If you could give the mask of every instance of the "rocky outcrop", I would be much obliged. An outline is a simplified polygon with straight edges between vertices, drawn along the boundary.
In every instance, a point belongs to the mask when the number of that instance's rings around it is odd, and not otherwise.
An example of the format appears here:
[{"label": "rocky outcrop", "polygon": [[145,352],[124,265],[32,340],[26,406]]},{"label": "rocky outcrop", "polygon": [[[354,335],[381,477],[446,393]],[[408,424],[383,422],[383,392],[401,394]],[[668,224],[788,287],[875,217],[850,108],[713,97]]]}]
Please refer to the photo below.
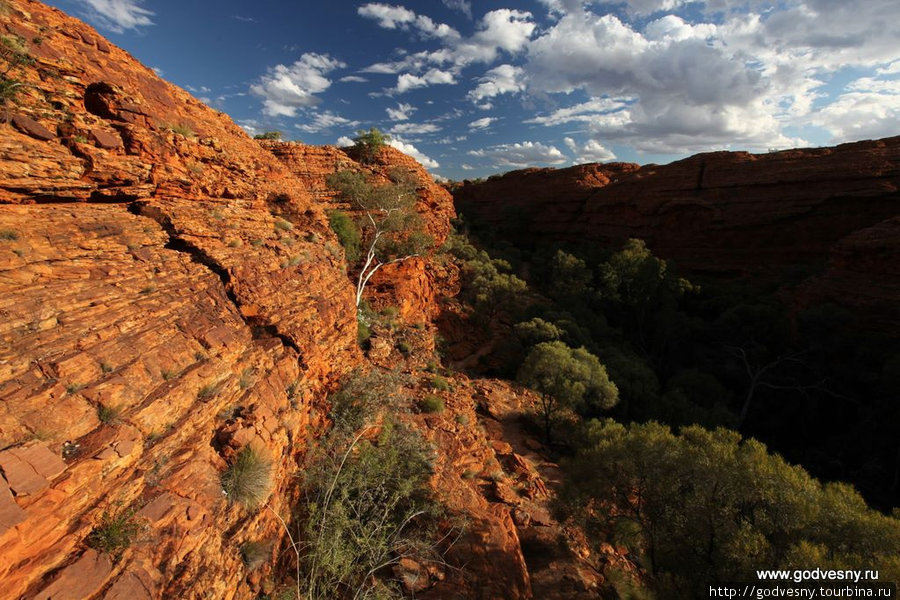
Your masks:
[{"label": "rocky outcrop", "polygon": [[[371,165],[357,164],[352,157],[352,149],[342,149],[330,146],[315,147],[293,142],[260,141],[261,145],[275,155],[302,182],[313,197],[325,210],[340,209],[361,218],[360,213],[337,197],[335,190],[329,188],[326,179],[329,174],[345,169],[362,169],[375,181],[385,182],[391,170],[399,169],[413,173],[419,182],[416,210],[422,218],[424,231],[432,237],[435,249],[441,246],[449,235],[451,220],[456,216],[452,197],[446,189],[436,183],[430,174],[415,160],[389,146],[382,148]],[[438,314],[436,297],[448,275],[425,257],[421,257],[386,266],[377,273],[370,283],[367,298],[378,307],[394,306],[398,308],[400,317],[411,323],[429,320]]]},{"label": "rocky outcrop", "polygon": [[895,215],[900,205],[900,137],[820,149],[792,150],[761,155],[723,152],[703,154],[666,165],[596,164],[560,169],[532,169],[511,172],[478,184],[466,183],[453,191],[460,211],[499,227],[519,241],[539,240],[588,241],[606,245],[617,244],[630,237],[642,238],[659,255],[677,261],[680,266],[695,271],[750,273],[778,272],[808,263],[822,263],[829,248],[842,237]]},{"label": "rocky outcrop", "polygon": [[[453,213],[452,199],[413,159],[386,148],[373,166],[361,166],[339,148],[254,142],[228,118],[165,82],[83,24],[32,0],[8,0],[0,32],[24,39],[36,63],[16,75],[27,83],[0,122],[0,471],[0,577],[3,597],[65,599],[251,598],[270,588],[278,559],[255,571],[242,562],[241,548],[250,542],[277,551],[298,492],[297,465],[326,424],[327,392],[341,375],[364,360],[357,346],[356,309],[343,254],[324,213],[337,204],[324,182],[327,174],[348,165],[381,179],[397,166],[419,174],[419,210],[437,246],[447,238]],[[549,492],[525,452],[502,441],[503,427],[477,427],[476,406],[517,395],[504,384],[472,385],[463,378],[444,394],[448,408],[442,415],[407,414],[438,448],[434,484],[437,495],[466,528],[449,550],[445,572],[404,561],[397,576],[415,581],[420,597],[549,598],[561,579],[582,590],[594,590],[601,577],[569,555],[554,555],[553,569],[534,566],[522,540],[555,541],[563,531],[547,513]],[[402,334],[417,340],[414,352],[399,352],[393,324],[367,356],[371,362],[419,376],[435,345],[431,319],[455,269],[423,256],[384,269],[371,286],[376,305],[394,305],[410,325]],[[221,474],[248,445],[272,465],[264,509],[248,510],[224,495]],[[97,535],[117,517],[140,526],[116,552],[97,543]]]},{"label": "rocky outcrop", "polygon": [[[890,262],[882,261],[871,236],[884,240],[881,222],[900,213],[900,136],[827,148],[794,150],[757,155],[741,152],[705,153],[666,165],[593,164],[561,169],[528,169],[494,177],[482,183],[466,182],[453,191],[459,212],[476,218],[517,243],[552,242],[585,242],[614,247],[628,238],[643,238],[655,254],[675,261],[682,270],[731,276],[740,275],[771,282],[783,282],[823,270],[831,252],[830,272],[817,287],[818,293],[849,305],[885,307],[898,283]],[[837,275],[838,270],[858,273],[852,278]]]},{"label": "rocky outcrop", "polygon": [[[0,574],[4,597],[27,598],[246,598],[255,595],[254,578],[241,563],[240,546],[246,542],[278,539],[282,530],[272,511],[247,512],[223,496],[220,475],[239,449],[250,444],[273,465],[270,509],[288,516],[296,487],[292,476],[309,438],[324,423],[323,390],[359,361],[353,293],[345,273],[342,254],[322,210],[301,181],[225,116],[167,83],[81,23],[34,1],[12,0],[0,21],[0,33],[24,39],[35,63],[17,74],[25,83],[0,126],[0,466]],[[148,527],[119,558],[88,548],[87,539],[107,514],[132,512]]]}]

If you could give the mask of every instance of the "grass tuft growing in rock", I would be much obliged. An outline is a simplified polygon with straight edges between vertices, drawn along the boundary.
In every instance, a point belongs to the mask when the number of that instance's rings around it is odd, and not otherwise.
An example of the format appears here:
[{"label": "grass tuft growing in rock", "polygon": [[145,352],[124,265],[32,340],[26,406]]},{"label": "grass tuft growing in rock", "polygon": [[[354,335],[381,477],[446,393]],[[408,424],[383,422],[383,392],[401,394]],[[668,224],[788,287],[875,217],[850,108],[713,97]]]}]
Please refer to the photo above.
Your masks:
[{"label": "grass tuft growing in rock", "polygon": [[238,503],[250,508],[255,508],[263,502],[268,494],[271,486],[271,464],[248,445],[238,453],[234,462],[221,474],[221,481],[222,487],[230,503]]},{"label": "grass tuft growing in rock", "polygon": [[135,515],[136,511],[130,507],[129,509],[104,511],[99,523],[87,537],[86,542],[88,546],[117,558],[136,541],[140,534],[147,528]]}]

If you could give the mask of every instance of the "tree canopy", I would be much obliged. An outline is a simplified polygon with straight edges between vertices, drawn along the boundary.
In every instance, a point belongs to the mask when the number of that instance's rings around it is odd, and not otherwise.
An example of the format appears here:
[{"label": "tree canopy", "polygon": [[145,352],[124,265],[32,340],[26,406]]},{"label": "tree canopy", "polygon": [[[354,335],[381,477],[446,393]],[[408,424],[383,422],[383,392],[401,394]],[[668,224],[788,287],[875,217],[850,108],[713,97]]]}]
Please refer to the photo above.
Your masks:
[{"label": "tree canopy", "polygon": [[558,340],[536,344],[527,355],[518,372],[518,380],[541,395],[540,415],[543,420],[546,438],[551,439],[553,423],[559,412],[567,408],[579,411],[593,412],[611,409],[618,400],[618,388],[610,381],[605,368],[596,357],[583,348],[573,349]]},{"label": "tree canopy", "polygon": [[668,427],[655,423],[623,425],[609,421],[591,421],[585,428],[582,448],[574,459],[561,496],[563,509],[584,525],[589,538],[601,543],[610,537],[628,546],[639,564],[652,576],[661,597],[707,597],[709,583],[755,579],[755,568],[881,568],[881,580],[896,580],[900,566],[900,521],[868,508],[854,488],[844,483],[821,484],[800,467],[791,466],[756,440],[742,440],[738,433],[724,429],[710,431],[698,426],[686,427],[676,436]]},{"label": "tree canopy", "polygon": [[[361,305],[363,291],[371,278],[383,265],[402,261],[424,252],[433,242],[432,238],[423,231],[422,219],[415,209],[417,180],[415,174],[404,170],[394,170],[389,173],[389,181],[382,183],[372,183],[364,172],[344,170],[328,176],[328,185],[340,192],[341,197],[360,213],[359,226],[361,233],[361,243],[365,251],[357,281],[356,305]],[[345,247],[349,261],[356,253],[354,233],[345,221],[338,216],[333,216],[331,223]]]}]

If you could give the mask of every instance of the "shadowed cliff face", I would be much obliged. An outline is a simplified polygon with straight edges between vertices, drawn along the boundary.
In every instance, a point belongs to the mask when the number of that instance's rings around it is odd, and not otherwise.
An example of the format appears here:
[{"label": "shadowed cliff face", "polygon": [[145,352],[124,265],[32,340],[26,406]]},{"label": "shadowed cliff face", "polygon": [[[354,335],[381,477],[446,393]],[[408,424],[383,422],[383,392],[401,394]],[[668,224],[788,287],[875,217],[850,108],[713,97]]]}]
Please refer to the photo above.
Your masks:
[{"label": "shadowed cliff face", "polygon": [[[644,239],[655,254],[675,261],[682,270],[779,282],[800,270],[821,271],[828,261],[828,273],[815,288],[816,294],[861,308],[887,303],[896,294],[897,276],[889,262],[880,260],[876,244],[862,242],[860,231],[868,229],[886,244],[891,244],[887,229],[896,232],[895,216],[900,210],[900,136],[819,149],[792,150],[762,155],[722,152],[697,155],[668,165],[594,164],[561,169],[532,169],[512,172],[476,185],[468,182],[453,191],[458,210],[490,225],[516,243],[555,242],[589,242],[612,247],[631,237]],[[850,262],[857,263],[866,274],[865,281],[851,275]]]}]

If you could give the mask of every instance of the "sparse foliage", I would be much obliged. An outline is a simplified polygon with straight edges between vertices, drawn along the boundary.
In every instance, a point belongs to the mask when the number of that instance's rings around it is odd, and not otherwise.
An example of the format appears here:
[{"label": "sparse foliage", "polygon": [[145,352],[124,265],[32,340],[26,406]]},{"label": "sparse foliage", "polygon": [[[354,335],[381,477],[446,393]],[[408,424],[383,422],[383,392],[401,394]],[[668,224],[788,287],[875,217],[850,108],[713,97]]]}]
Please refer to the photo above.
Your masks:
[{"label": "sparse foliage", "polygon": [[261,140],[280,141],[283,135],[281,131],[267,131],[260,134],[255,135],[253,139]]},{"label": "sparse foliage", "polygon": [[339,241],[344,249],[347,260],[350,265],[354,264],[359,260],[361,249],[361,233],[359,227],[347,213],[339,210],[333,210],[328,212],[329,224],[337,236]]},{"label": "sparse foliage", "polygon": [[438,505],[431,499],[428,484],[431,472],[432,450],[417,433],[391,420],[385,420],[376,438],[370,440],[358,435],[350,442],[341,437],[335,438],[305,471],[303,510],[308,517],[301,537],[308,543],[303,558],[305,595],[312,600],[343,598],[401,598],[393,582],[377,580],[373,577],[407,556],[422,560],[435,558],[427,525],[438,512]]},{"label": "sparse foliage", "polygon": [[382,132],[376,128],[370,128],[370,131],[360,130],[357,131],[357,136],[353,138],[354,148],[358,153],[360,161],[364,163],[373,163],[377,157],[380,150],[391,140],[390,136]]},{"label": "sparse foliage", "polygon": [[136,511],[132,508],[126,509],[120,507],[104,511],[99,522],[89,535],[86,540],[88,546],[117,558],[136,541],[140,534],[146,529],[146,525],[136,517]]},{"label": "sparse foliage", "polygon": [[400,262],[419,255],[432,244],[432,240],[422,229],[422,220],[415,210],[417,180],[414,174],[400,170],[391,171],[389,183],[371,184],[364,173],[344,170],[333,174],[328,179],[328,184],[340,192],[342,197],[361,213],[362,244],[366,251],[357,279],[356,292],[357,308],[361,304],[364,290],[372,276],[384,265]]}]

